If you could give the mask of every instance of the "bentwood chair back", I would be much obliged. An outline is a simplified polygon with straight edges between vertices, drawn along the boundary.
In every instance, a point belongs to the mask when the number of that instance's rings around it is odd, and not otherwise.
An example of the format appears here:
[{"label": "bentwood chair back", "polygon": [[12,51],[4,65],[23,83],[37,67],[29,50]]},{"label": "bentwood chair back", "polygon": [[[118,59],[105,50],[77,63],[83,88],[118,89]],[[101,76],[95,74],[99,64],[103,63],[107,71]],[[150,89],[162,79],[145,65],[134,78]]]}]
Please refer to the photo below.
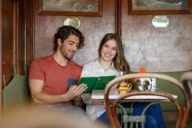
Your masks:
[{"label": "bentwood chair back", "polygon": [[181,80],[183,84],[183,86],[186,92],[190,102],[191,113],[192,115],[192,72],[188,72],[184,73],[181,77]]},{"label": "bentwood chair back", "polygon": [[[117,107],[123,102],[134,102],[128,99],[133,96],[147,96],[145,95],[152,96],[159,96],[162,98],[166,98],[166,102],[170,102],[174,105],[175,105],[178,111],[177,119],[176,122],[175,127],[178,128],[185,128],[188,118],[189,110],[190,106],[188,97],[186,94],[186,92],[182,85],[182,83],[178,80],[170,76],[162,74],[152,73],[137,73],[133,74],[129,74],[116,78],[108,83],[106,86],[104,94],[104,100],[105,108],[109,118],[112,128],[118,128],[122,127],[119,122],[118,118],[117,117]],[[109,97],[109,93],[112,87],[119,83],[121,81],[133,79],[137,79],[139,78],[154,78],[163,80],[168,81],[172,83],[179,88],[182,92],[185,100],[184,104],[181,105],[177,99],[171,93],[164,91],[159,91],[161,90],[155,91],[142,91],[138,90],[134,91],[131,91],[125,94],[120,95],[117,99],[113,100],[110,100]],[[152,105],[156,103],[165,102],[165,100],[154,100],[156,99],[149,101],[153,104]],[[126,121],[128,120],[129,122],[130,115],[123,117],[125,120]]]}]

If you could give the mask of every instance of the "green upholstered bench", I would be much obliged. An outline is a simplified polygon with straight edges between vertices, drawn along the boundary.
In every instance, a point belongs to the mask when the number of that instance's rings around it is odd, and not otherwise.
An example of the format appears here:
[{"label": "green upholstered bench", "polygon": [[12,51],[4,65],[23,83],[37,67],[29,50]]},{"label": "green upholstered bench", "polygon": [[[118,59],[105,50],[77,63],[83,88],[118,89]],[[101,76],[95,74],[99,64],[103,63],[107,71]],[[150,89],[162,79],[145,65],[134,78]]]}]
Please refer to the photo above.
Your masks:
[{"label": "green upholstered bench", "polygon": [[2,106],[3,110],[7,110],[7,109],[16,107],[17,106],[29,105],[30,103],[30,93],[28,83],[27,77],[28,76],[24,75],[15,74],[12,80],[6,85],[4,87],[2,91]]},{"label": "green upholstered bench", "polygon": [[[167,91],[172,93],[173,94],[177,95],[179,102],[182,103],[184,102],[184,98],[183,94],[179,88],[174,86],[173,83],[172,83],[165,81],[161,80],[157,80],[156,82],[157,88],[158,89]],[[169,103],[161,103],[162,110],[165,112],[168,111],[175,111],[176,109],[177,108],[173,105]],[[168,75],[173,77],[179,80],[180,82],[181,75],[185,72],[187,71],[183,71],[181,72],[165,72],[160,74],[163,74]]]}]

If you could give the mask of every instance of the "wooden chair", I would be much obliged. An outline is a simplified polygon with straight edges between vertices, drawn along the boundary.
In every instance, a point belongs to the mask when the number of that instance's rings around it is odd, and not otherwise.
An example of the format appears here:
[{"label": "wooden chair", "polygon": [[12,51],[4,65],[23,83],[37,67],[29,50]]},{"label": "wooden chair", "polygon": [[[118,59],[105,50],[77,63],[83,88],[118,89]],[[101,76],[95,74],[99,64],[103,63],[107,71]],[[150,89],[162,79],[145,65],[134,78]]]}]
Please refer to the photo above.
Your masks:
[{"label": "wooden chair", "polygon": [[[137,102],[132,100],[127,99],[133,96],[141,96],[145,95],[152,96],[159,96],[163,98],[166,98],[166,101],[168,101],[174,104],[176,107],[178,111],[178,116],[176,122],[176,128],[185,128],[188,117],[189,109],[190,106],[188,96],[187,98],[186,92],[183,87],[181,82],[174,78],[166,75],[153,73],[143,73],[141,74],[138,73],[134,74],[129,74],[116,78],[108,83],[106,86],[104,94],[104,102],[106,111],[109,117],[110,122],[112,127],[115,128],[119,128],[121,127],[118,119],[117,118],[116,112],[118,104],[119,104],[122,102]],[[183,105],[183,106],[178,102],[176,98],[172,97],[174,96],[168,92],[157,90],[159,91],[141,91],[137,90],[135,91],[131,91],[125,94],[121,95],[116,99],[114,100],[110,100],[109,97],[109,93],[111,88],[121,81],[125,80],[134,79],[136,78],[154,78],[168,81],[174,84],[175,85],[182,91],[185,101]],[[163,101],[161,100],[153,100],[152,103],[161,102]],[[129,118],[129,116],[125,117],[123,118]]]},{"label": "wooden chair", "polygon": [[184,73],[181,77],[181,80],[183,84],[183,86],[186,92],[190,102],[191,112],[192,115],[192,72],[188,72]]}]

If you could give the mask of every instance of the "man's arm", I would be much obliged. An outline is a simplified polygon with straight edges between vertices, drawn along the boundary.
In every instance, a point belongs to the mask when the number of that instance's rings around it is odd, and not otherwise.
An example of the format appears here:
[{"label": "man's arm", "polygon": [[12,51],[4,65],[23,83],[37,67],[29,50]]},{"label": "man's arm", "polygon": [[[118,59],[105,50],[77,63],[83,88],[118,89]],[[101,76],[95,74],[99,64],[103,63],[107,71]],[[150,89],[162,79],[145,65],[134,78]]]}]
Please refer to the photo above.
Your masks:
[{"label": "man's arm", "polygon": [[29,82],[30,89],[32,97],[34,103],[41,104],[46,104],[59,103],[72,100],[73,99],[77,96],[78,96],[85,91],[87,87],[86,86],[82,84],[83,85],[75,86],[75,85],[70,88],[65,94],[59,95],[52,95],[43,93],[42,90],[44,82],[45,81],[33,79],[30,79]]}]

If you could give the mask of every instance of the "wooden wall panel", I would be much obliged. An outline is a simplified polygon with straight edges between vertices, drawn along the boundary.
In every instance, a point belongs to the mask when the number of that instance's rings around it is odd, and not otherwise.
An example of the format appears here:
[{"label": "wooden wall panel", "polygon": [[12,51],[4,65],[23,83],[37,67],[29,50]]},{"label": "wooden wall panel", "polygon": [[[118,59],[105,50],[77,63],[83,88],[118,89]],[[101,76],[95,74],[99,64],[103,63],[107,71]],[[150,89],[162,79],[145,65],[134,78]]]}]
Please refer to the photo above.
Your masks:
[{"label": "wooden wall panel", "polygon": [[25,21],[26,23],[25,18],[25,2],[24,0],[20,0],[20,2],[16,2],[15,5],[15,7],[17,11],[13,11],[17,13],[15,15],[17,16],[16,21],[17,19],[16,24],[16,28],[14,34],[15,32],[16,38],[13,40],[17,41],[15,43],[15,54],[14,52],[15,63],[14,61],[17,71],[18,74],[23,74],[25,73],[24,69],[25,63],[25,48],[26,50],[25,45],[25,38],[26,40],[25,35],[26,37],[25,32],[26,30]]},{"label": "wooden wall panel", "polygon": [[[2,49],[2,0],[0,2],[0,49]],[[2,64],[1,66],[2,62],[2,52],[0,52],[0,64],[1,62],[0,67],[0,92],[2,92]],[[0,113],[1,115],[1,110],[2,110],[1,106],[2,100],[2,95],[0,95]]]},{"label": "wooden wall panel", "polygon": [[4,76],[5,80],[6,83],[11,80],[13,73],[12,67],[13,67],[13,35],[13,4],[12,0],[2,0],[2,75]]},{"label": "wooden wall panel", "polygon": [[17,69],[19,74],[23,74],[26,72],[24,71],[25,65],[25,55],[26,45],[25,47],[26,40],[26,36],[25,38],[26,34],[25,35],[26,31],[26,19],[25,17],[27,12],[23,10],[25,10],[25,0],[21,1],[23,2],[20,2],[18,8],[19,6],[19,17],[18,32],[19,30],[18,39],[18,45],[17,47],[19,48],[15,48],[18,50],[17,64]]},{"label": "wooden wall panel", "polygon": [[25,24],[26,27],[25,32],[25,55],[26,53],[25,59],[25,63],[28,71],[31,61],[33,60],[34,50],[34,44],[35,46],[34,39],[34,26],[35,22],[34,20],[35,16],[34,9],[35,6],[34,5],[35,1],[33,0],[29,0],[25,1],[25,17],[26,15],[25,19],[26,23]]},{"label": "wooden wall panel", "polygon": [[25,35],[26,30],[25,17],[25,1],[23,0],[18,1],[8,0],[3,0],[2,3],[2,50],[2,74],[6,84],[11,80],[14,74],[13,68],[15,65],[16,72],[19,74],[24,74],[25,45],[26,40]]}]

